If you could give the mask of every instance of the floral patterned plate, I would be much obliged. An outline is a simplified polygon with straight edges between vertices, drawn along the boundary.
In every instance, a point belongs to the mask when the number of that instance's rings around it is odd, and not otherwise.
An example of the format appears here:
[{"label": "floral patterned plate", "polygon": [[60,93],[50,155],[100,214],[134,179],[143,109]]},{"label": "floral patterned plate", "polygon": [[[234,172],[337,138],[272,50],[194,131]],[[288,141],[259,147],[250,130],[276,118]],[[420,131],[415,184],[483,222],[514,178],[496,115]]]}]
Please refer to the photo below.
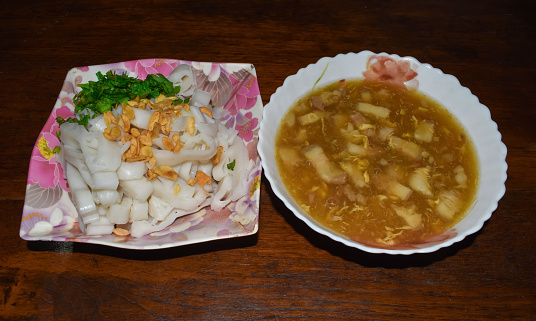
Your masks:
[{"label": "floral patterned plate", "polygon": [[[133,249],[152,249],[172,247],[220,239],[250,235],[257,233],[258,225],[261,164],[257,150],[258,134],[263,108],[254,66],[250,64],[197,62],[169,59],[144,59],[117,63],[73,68],[68,73],[50,116],[38,137],[32,153],[20,230],[21,239],[29,240],[83,242]],[[239,201],[231,203],[220,211],[214,211],[209,207],[190,215],[179,218],[170,226],[161,231],[139,238],[112,235],[94,236],[86,236],[79,228],[77,212],[71,200],[61,165],[56,161],[54,148],[60,144],[56,133],[60,126],[55,120],[58,115],[64,118],[73,116],[73,97],[79,91],[78,84],[97,80],[96,73],[100,70],[103,74],[110,70],[114,71],[118,74],[126,73],[130,76],[145,79],[148,74],[160,73],[167,77],[178,64],[190,64],[196,75],[198,88],[210,92],[214,105],[223,107],[230,112],[223,121],[226,126],[235,128],[246,144],[251,162],[248,174],[249,195]]]}]

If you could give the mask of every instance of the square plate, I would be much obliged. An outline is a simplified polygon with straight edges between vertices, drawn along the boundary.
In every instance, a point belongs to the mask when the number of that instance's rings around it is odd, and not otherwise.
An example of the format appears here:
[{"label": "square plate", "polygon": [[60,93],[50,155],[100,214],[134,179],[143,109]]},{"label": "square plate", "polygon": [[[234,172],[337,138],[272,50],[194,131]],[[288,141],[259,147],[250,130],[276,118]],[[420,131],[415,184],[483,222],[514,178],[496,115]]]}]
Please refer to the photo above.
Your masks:
[{"label": "square plate", "polygon": [[[261,172],[261,162],[257,151],[258,133],[261,120],[263,107],[254,66],[250,64],[196,62],[171,59],[144,59],[131,61],[73,68],[68,72],[54,107],[34,146],[31,158],[24,206],[21,220],[20,237],[26,240],[84,242],[131,249],[155,249],[179,246],[213,240],[251,235],[258,232],[259,203]],[[139,238],[112,235],[87,236],[80,229],[76,209],[71,199],[67,183],[63,176],[62,166],[57,162],[53,149],[60,144],[57,133],[59,126],[55,119],[59,116],[65,118],[73,116],[74,106],[73,97],[81,89],[76,85],[97,80],[96,73],[100,70],[103,74],[111,70],[118,74],[125,73],[130,76],[145,79],[148,74],[160,73],[167,77],[179,64],[189,64],[196,75],[197,87],[211,93],[213,105],[225,108],[229,113],[221,120],[226,126],[235,128],[247,147],[250,161],[247,171],[249,194],[218,211],[214,211],[209,206],[196,213],[177,218],[174,223],[162,230]]]}]

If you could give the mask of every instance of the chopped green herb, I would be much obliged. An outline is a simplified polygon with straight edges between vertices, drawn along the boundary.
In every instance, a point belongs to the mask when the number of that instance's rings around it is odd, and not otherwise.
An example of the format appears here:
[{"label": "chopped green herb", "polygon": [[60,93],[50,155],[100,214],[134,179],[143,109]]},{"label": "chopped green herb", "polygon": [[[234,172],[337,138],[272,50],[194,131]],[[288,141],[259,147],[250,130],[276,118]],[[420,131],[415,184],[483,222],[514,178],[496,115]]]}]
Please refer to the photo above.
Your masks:
[{"label": "chopped green herb", "polygon": [[90,81],[86,84],[79,84],[78,86],[83,89],[74,96],[73,100],[75,104],[75,118],[62,119],[60,116],[56,120],[61,124],[64,122],[75,122],[83,125],[87,125],[89,119],[111,110],[121,103],[125,103],[137,97],[149,99],[158,97],[161,93],[167,97],[173,96],[180,92],[180,86],[174,87],[172,82],[161,74],[149,74],[145,80],[127,76],[126,74],[119,75],[109,70],[104,76],[100,71],[96,74],[99,81]]},{"label": "chopped green herb", "polygon": [[234,170],[235,164],[236,164],[236,160],[231,161],[233,162],[227,164],[227,168],[230,170]]}]

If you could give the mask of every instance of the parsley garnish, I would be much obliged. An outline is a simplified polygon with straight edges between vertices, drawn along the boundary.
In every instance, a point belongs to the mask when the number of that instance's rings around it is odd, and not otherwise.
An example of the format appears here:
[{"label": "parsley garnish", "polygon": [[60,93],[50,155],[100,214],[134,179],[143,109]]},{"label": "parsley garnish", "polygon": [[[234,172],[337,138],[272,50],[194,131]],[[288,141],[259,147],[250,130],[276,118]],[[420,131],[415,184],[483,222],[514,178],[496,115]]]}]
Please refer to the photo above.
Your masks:
[{"label": "parsley garnish", "polygon": [[236,160],[231,161],[233,162],[227,164],[227,168],[230,170],[234,170],[235,164],[236,164]]},{"label": "parsley garnish", "polygon": [[100,71],[96,74],[99,81],[90,81],[86,84],[79,84],[78,86],[83,89],[74,96],[73,100],[75,104],[75,118],[62,119],[60,116],[55,119],[61,124],[64,122],[75,122],[83,125],[87,125],[89,119],[111,110],[121,103],[125,103],[139,96],[140,99],[147,98],[155,98],[162,94],[168,97],[177,94],[180,90],[180,86],[174,87],[172,82],[161,74],[149,74],[145,80],[127,76],[126,74],[119,75],[109,70],[104,76]]}]

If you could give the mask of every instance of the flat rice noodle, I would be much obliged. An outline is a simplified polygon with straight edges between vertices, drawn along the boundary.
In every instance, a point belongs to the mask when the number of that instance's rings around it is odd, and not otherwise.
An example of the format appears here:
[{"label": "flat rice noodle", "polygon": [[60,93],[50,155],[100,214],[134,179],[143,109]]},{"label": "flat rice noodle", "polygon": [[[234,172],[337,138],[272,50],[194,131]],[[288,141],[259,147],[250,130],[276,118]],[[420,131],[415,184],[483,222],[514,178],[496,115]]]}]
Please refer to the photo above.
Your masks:
[{"label": "flat rice noodle", "polygon": [[115,227],[113,223],[105,224],[99,222],[99,221],[95,221],[87,225],[85,232],[86,235],[105,235],[112,234],[113,231]]},{"label": "flat rice noodle", "polygon": [[[191,210],[199,206],[207,197],[207,196],[198,185],[190,186],[183,180],[179,178],[176,182],[167,181],[171,182],[171,185],[163,180],[156,179],[152,181],[153,189],[153,195],[154,195],[170,204],[175,208],[187,211]],[[177,183],[180,187],[179,195],[174,195],[174,190],[173,186]]]},{"label": "flat rice noodle", "polygon": [[67,164],[66,172],[69,183],[71,193],[73,196],[76,207],[79,214],[82,215],[93,212],[96,212],[96,205],[93,199],[92,193],[80,174],[80,173],[75,167],[70,164]]},{"label": "flat rice noodle", "polygon": [[133,200],[130,212],[129,222],[139,221],[142,220],[146,220],[149,218],[148,215],[148,202],[146,201],[142,202],[137,200]]},{"label": "flat rice noodle", "polygon": [[208,146],[211,147],[207,150],[193,150],[183,149],[178,153],[174,153],[170,151],[152,148],[153,154],[156,157],[157,161],[156,165],[167,165],[172,167],[180,164],[186,161],[201,160],[201,161],[210,159],[214,156],[217,150],[212,141]]},{"label": "flat rice noodle", "polygon": [[201,133],[205,135],[207,135],[211,137],[215,137],[217,135],[218,129],[218,124],[216,123],[211,123],[205,122],[207,123],[196,122],[195,124],[195,128]]},{"label": "flat rice noodle", "polygon": [[229,196],[232,201],[235,201],[247,193],[247,186],[248,182],[246,176],[248,168],[251,166],[248,152],[242,140],[236,135],[233,145],[229,149],[229,158],[230,162],[235,161],[235,165],[233,170],[229,171],[229,174],[232,175],[233,183],[233,188]]},{"label": "flat rice noodle", "polygon": [[230,112],[224,108],[220,107],[213,107],[212,109],[212,113],[214,120],[219,121],[224,118],[228,115],[230,114]]},{"label": "flat rice noodle", "polygon": [[135,114],[135,118],[130,120],[131,125],[144,129],[148,129],[149,121],[149,120],[152,115],[154,111],[145,109],[133,108],[134,114]]},{"label": "flat rice noodle", "polygon": [[114,141],[110,141],[104,138],[101,133],[97,134],[98,138],[98,146],[96,155],[90,160],[86,158],[86,162],[90,170],[94,173],[100,171],[116,171],[121,163],[121,156],[122,156],[120,144],[123,144]]},{"label": "flat rice noodle", "polygon": [[194,91],[192,96],[190,102],[191,105],[201,107],[208,107],[211,99],[211,96],[209,92],[204,91],[198,88],[197,87]]},{"label": "flat rice noodle", "polygon": [[116,190],[119,184],[119,180],[117,176],[116,172],[103,171],[99,171],[99,172],[94,173],[93,178],[94,176],[95,184],[94,189],[101,190],[101,189],[110,190]]},{"label": "flat rice noodle", "polygon": [[189,211],[175,209],[167,216],[165,220],[159,222],[155,220],[150,220],[138,221],[132,222],[130,232],[133,237],[141,237],[150,233],[160,231],[172,224],[176,218],[184,216],[189,214],[198,212],[200,210],[210,204],[211,200],[210,198],[206,198],[197,208]]},{"label": "flat rice noodle", "polygon": [[217,191],[214,196],[211,203],[211,208],[216,211],[219,211],[226,206],[232,201],[228,196],[233,187],[232,182],[232,178],[229,176],[225,176],[218,184]]},{"label": "flat rice noodle", "polygon": [[144,178],[139,179],[127,180],[121,180],[119,184],[123,190],[126,195],[133,199],[136,199],[142,201],[146,201],[149,197],[153,191],[153,185]]},{"label": "flat rice noodle", "polygon": [[104,120],[104,115],[102,114],[88,121],[89,126],[89,131],[103,133],[106,128],[107,128],[106,124]]},{"label": "flat rice noodle", "polygon": [[138,179],[143,178],[147,170],[147,165],[143,162],[122,162],[117,171],[117,175],[120,180],[127,180]]},{"label": "flat rice noodle", "polygon": [[198,106],[196,106],[190,105],[190,112],[195,118],[196,123],[201,122],[201,123],[205,121],[204,120],[203,114],[200,110]]},{"label": "flat rice noodle", "polygon": [[[66,153],[64,155],[64,160],[68,163],[77,168],[77,169],[85,182],[90,188],[94,188],[94,181],[93,176],[90,172],[84,160],[84,159],[75,158],[70,156],[70,154]],[[66,175],[66,173],[63,174]]]},{"label": "flat rice noodle", "polygon": [[116,224],[124,224],[128,223],[130,215],[130,211],[132,204],[132,199],[128,197],[124,197],[120,204],[114,204],[110,206],[106,212],[106,216],[111,223]]},{"label": "flat rice noodle", "polygon": [[121,194],[116,190],[94,190],[93,192],[96,196],[103,208],[104,207],[108,207],[112,205],[112,204],[119,203],[121,200]]},{"label": "flat rice noodle", "polygon": [[178,173],[179,177],[185,181],[188,181],[191,177],[191,169],[194,162],[196,163],[198,162],[192,161],[186,161],[177,166],[174,167],[174,170]]},{"label": "flat rice noodle", "polygon": [[190,96],[196,88],[196,79],[195,74],[192,70],[191,66],[187,64],[180,64],[175,68],[167,78],[168,80],[172,82],[174,86],[180,86],[180,90],[179,95],[183,95]]},{"label": "flat rice noodle", "polygon": [[172,129],[172,131],[178,132],[182,132],[187,131],[188,119],[189,117],[184,115],[181,117],[175,117],[173,121],[171,122],[170,126]]}]

